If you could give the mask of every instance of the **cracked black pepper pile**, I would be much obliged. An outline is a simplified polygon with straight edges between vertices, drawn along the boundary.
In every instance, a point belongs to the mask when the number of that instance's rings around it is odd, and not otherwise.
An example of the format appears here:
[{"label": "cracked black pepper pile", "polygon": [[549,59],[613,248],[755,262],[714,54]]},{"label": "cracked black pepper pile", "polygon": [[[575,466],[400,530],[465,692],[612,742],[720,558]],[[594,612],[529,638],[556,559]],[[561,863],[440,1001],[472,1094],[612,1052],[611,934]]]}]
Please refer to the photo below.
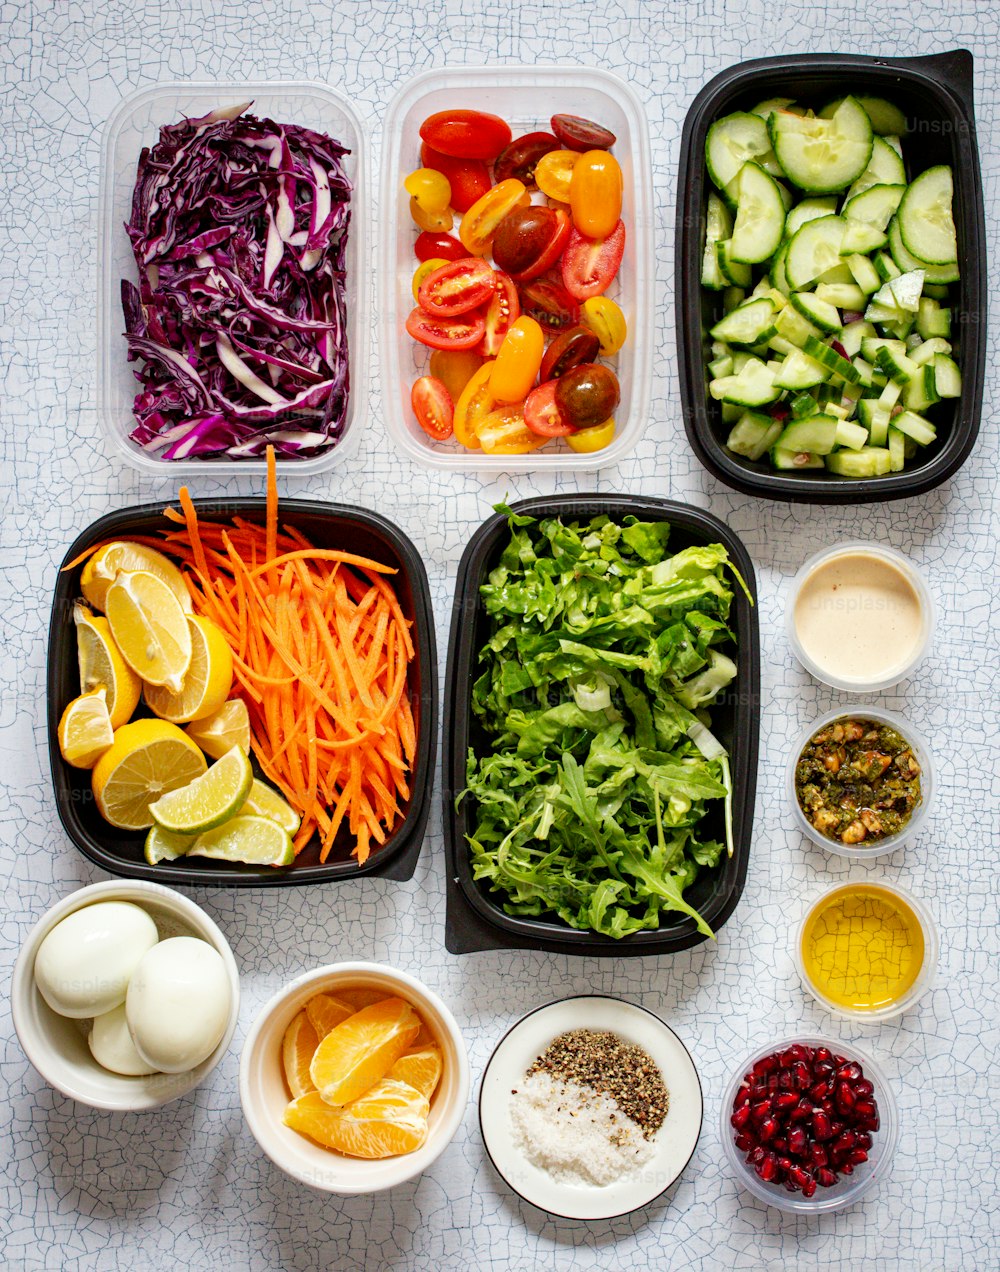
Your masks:
[{"label": "cracked black pepper pile", "polygon": [[669,1094],[657,1066],[645,1050],[611,1032],[577,1029],[558,1035],[534,1062],[525,1077],[540,1073],[585,1085],[613,1100],[622,1112],[639,1126],[645,1139],[650,1140],[664,1123],[669,1107]]}]

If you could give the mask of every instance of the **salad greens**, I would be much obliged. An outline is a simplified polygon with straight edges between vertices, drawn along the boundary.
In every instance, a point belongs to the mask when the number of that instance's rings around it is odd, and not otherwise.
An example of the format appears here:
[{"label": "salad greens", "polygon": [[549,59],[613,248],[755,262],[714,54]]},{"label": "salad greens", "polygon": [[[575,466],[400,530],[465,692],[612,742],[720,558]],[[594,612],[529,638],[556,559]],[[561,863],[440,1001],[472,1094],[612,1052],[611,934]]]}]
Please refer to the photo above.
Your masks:
[{"label": "salad greens", "polygon": [[472,709],[492,743],[488,754],[468,753],[466,796],[475,799],[475,824],[468,838],[474,877],[504,895],[503,908],[511,915],[558,914],[568,925],[618,938],[660,925],[664,911],[683,911],[710,937],[713,931],[683,896],[703,868],[715,867],[725,846],[699,834],[711,801],[725,801],[728,848],[732,854],[728,756],[709,728],[707,709],[737,674],[735,662],[717,647],[735,639],[727,624],[733,594],[725,574],[727,565],[746,590],[722,546],[715,544],[668,553],[669,524],[625,517],[620,525],[601,515],[582,525],[516,515],[499,504],[508,517],[511,539],[480,593],[491,622],[491,636],[479,655],[483,670],[473,686]]}]

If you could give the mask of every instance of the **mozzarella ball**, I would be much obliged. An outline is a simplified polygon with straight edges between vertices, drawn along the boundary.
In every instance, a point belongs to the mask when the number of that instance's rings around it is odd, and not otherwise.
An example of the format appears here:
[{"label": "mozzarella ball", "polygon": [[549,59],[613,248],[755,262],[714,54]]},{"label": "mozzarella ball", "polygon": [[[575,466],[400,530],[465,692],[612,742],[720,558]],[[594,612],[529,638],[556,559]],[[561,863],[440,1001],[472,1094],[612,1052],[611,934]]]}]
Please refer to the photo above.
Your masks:
[{"label": "mozzarella ball", "polygon": [[126,997],[126,1014],[129,1031],[139,1055],[149,1064],[166,1074],[188,1071],[209,1057],[218,1045],[225,1031],[231,1003],[230,985],[224,961],[217,951],[206,942],[192,937],[174,937],[161,942],[147,952],[133,974]]},{"label": "mozzarella ball", "polygon": [[146,953],[157,944],[158,934],[154,921],[145,910],[131,903],[108,901],[85,906],[62,919],[42,941],[35,957],[34,978],[41,995],[52,1010],[65,1017],[80,1019],[102,1015],[124,1002],[130,977]]}]

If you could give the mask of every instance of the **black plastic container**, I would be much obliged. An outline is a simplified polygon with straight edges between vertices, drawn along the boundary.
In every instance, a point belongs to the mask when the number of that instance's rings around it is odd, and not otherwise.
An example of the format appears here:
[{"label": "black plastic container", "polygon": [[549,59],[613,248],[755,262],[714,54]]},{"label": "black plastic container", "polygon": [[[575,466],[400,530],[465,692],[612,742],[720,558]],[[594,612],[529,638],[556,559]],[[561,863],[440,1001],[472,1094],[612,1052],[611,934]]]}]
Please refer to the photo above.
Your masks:
[{"label": "black plastic container", "polygon": [[[410,670],[410,689],[417,736],[417,754],[410,781],[411,797],[403,810],[403,818],[384,846],[375,848],[363,867],[351,858],[348,837],[341,831],[325,864],[320,862],[318,838],[304,847],[292,866],[282,868],[246,866],[193,858],[151,865],[143,857],[145,832],[119,831],[101,818],[91,793],[90,772],[74,768],[61,759],[56,730],[64,708],[80,692],[73,607],[79,595],[82,566],[58,575],[50,624],[47,673],[47,707],[50,761],[58,813],[68,835],[84,855],[111,874],[174,885],[221,886],[285,886],[334,882],[367,874],[408,880],[414,872],[429,814],[437,729],[437,671],[434,627],[426,572],[414,545],[395,525],[377,514],[352,506],[281,500],[280,524],[295,527],[317,547],[348,550],[399,570],[392,580],[404,614],[411,622],[416,656]],[[96,543],[139,535],[153,535],[176,526],[163,516],[163,504],[137,506],[101,517],[78,537],[65,556],[64,565]],[[235,516],[264,524],[265,499],[235,498],[230,500],[194,501],[200,518],[226,522]]]},{"label": "black plastic container", "polygon": [[[677,334],[684,421],[689,441],[702,463],[720,480],[742,492],[781,500],[837,504],[874,502],[914,496],[936,487],[955,473],[968,456],[979,432],[986,351],[986,257],[982,186],[973,107],[973,57],[966,50],[957,50],[932,56],[911,58],[881,58],[842,54],[794,55],[745,61],[719,74],[702,89],[688,111],[683,130],[679,171],[675,249]],[[903,144],[910,177],[936,164],[951,164],[955,179],[954,214],[959,246],[960,281],[952,286],[954,356],[962,372],[962,394],[952,403],[950,420],[945,402],[934,408],[940,438],[909,461],[904,471],[870,479],[843,479],[821,469],[793,474],[771,470],[766,458],[755,462],[728,452],[724,445],[730,426],[723,424],[719,404],[708,398],[706,365],[707,329],[722,316],[720,299],[700,286],[707,196],[714,189],[705,169],[705,137],[712,122],[732,112],[751,109],[757,102],[779,94],[816,107],[848,92],[885,97],[899,106],[913,125]]]},{"label": "black plastic container", "polygon": [[[465,836],[476,818],[474,800],[464,799],[456,811],[454,796],[466,786],[466,756],[471,745],[480,755],[488,749],[488,738],[471,713],[471,688],[477,673],[477,654],[487,638],[489,623],[478,590],[497,563],[509,538],[506,516],[496,514],[474,532],[461,561],[456,582],[445,689],[443,757],[443,819],[448,868],[446,946],[452,954],[502,948],[522,948],[614,958],[675,952],[707,940],[690,918],[677,912],[658,928],[619,939],[573,929],[556,916],[538,918],[506,915],[500,894],[473,880]],[[516,512],[539,518],[560,516],[566,521],[585,521],[602,514],[618,522],[630,514],[641,520],[667,520],[672,528],[669,547],[676,552],[693,545],[722,543],[756,601],[753,607],[737,585],[729,621],[737,639],[737,650],[725,650],[737,663],[739,674],[720,704],[712,710],[713,730],[730,752],[733,781],[734,856],[703,872],[684,895],[716,932],[732,914],[743,891],[749,859],[756,785],[759,724],[759,638],[754,567],[740,539],[724,522],[698,509],[664,499],[596,494],[528,498],[511,506]],[[725,838],[721,806],[707,824],[707,834]]]}]

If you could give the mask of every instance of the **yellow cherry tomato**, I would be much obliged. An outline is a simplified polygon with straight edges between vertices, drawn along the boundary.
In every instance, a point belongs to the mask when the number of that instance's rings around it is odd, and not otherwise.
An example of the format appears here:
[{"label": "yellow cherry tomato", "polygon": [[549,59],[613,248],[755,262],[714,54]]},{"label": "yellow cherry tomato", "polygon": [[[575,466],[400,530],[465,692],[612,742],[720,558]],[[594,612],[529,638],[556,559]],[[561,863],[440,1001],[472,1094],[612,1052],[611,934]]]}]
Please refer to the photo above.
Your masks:
[{"label": "yellow cherry tomato", "polygon": [[412,292],[415,303],[417,301],[419,288],[424,279],[432,272],[436,269],[448,263],[444,258],[432,258],[419,264],[413,276],[412,285]]},{"label": "yellow cherry tomato", "polygon": [[483,357],[473,350],[435,350],[431,352],[429,368],[430,374],[443,382],[452,398],[453,402],[457,402],[473,374],[482,366]]},{"label": "yellow cherry tomato", "polygon": [[582,429],[575,433],[566,437],[566,441],[571,449],[578,453],[591,453],[605,448],[613,440],[615,433],[615,419],[610,417],[607,421],[592,428]]},{"label": "yellow cherry tomato", "polygon": [[533,386],[539,370],[544,352],[544,334],[539,322],[528,316],[521,316],[511,326],[504,339],[492,368],[490,390],[498,401],[509,403],[522,403]]},{"label": "yellow cherry tomato", "polygon": [[493,408],[496,404],[490,388],[490,380],[494,360],[488,360],[471,377],[459,397],[455,407],[453,424],[454,436],[462,445],[469,449],[480,449],[481,444],[477,436],[477,426]]},{"label": "yellow cherry tomato", "polygon": [[590,239],[603,240],[611,234],[621,217],[623,190],[623,175],[617,160],[606,150],[593,150],[582,154],[574,167],[569,190],[569,202],[574,225],[581,234]]},{"label": "yellow cherry tomato", "polygon": [[449,207],[451,200],[451,188],[448,178],[442,173],[432,168],[420,168],[409,174],[404,181],[404,188],[426,211],[443,211]]},{"label": "yellow cherry tomato", "polygon": [[531,453],[545,444],[548,439],[532,432],[524,422],[523,403],[503,405],[487,413],[477,427],[477,437],[484,453],[502,455],[515,455]]},{"label": "yellow cherry tomato", "polygon": [[443,210],[425,208],[416,198],[411,197],[409,207],[411,217],[417,226],[422,230],[447,233],[452,229],[454,220],[452,211],[448,207]]},{"label": "yellow cherry tomato", "polygon": [[614,356],[623,346],[627,337],[627,326],[624,314],[618,305],[611,299],[602,295],[587,299],[581,306],[581,320],[600,340],[600,353],[606,357]]},{"label": "yellow cherry tomato", "polygon": [[560,202],[566,203],[570,202],[570,184],[575,165],[581,156],[579,152],[570,150],[555,150],[547,153],[539,160],[535,170],[535,180],[538,187],[545,195]]},{"label": "yellow cherry tomato", "polygon": [[509,178],[498,183],[472,205],[463,217],[459,229],[459,238],[471,255],[482,256],[489,250],[493,236],[501,220],[517,207],[530,204],[530,197],[523,183],[515,178]]}]

